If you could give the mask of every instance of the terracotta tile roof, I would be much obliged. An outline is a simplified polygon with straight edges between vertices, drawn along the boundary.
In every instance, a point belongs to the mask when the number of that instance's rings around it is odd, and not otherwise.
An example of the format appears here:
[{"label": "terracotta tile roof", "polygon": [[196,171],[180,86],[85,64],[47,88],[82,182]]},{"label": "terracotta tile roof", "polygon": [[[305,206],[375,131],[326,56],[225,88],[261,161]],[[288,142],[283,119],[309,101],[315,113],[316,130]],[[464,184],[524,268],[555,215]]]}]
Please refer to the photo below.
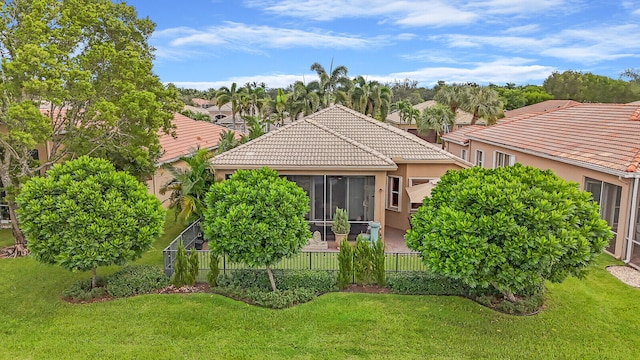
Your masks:
[{"label": "terracotta tile roof", "polygon": [[257,167],[268,166],[278,169],[296,168],[341,169],[349,168],[390,170],[397,168],[396,162],[423,160],[439,162],[461,162],[456,157],[435,146],[424,141],[413,135],[389,125],[370,118],[340,105],[335,105],[278,129],[250,142],[215,157],[211,162],[217,167]]},{"label": "terracotta tile roof", "polygon": [[198,106],[210,106],[211,104],[212,103],[208,100],[200,98],[192,98],[191,101],[194,104]]},{"label": "terracotta tile roof", "polygon": [[571,100],[548,100],[542,102],[507,111],[504,112],[506,119],[510,117],[524,114],[535,113],[535,114],[548,112],[580,104],[579,102]]},{"label": "terracotta tile roof", "polygon": [[197,113],[209,116],[210,114],[208,110],[203,108],[189,105],[184,105],[183,110],[187,110]]},{"label": "terracotta tile roof", "polygon": [[469,125],[455,130],[441,136],[444,141],[448,141],[462,145],[467,145],[469,141],[468,134],[474,131],[487,128],[483,125]]},{"label": "terracotta tile roof", "polygon": [[[175,161],[181,157],[190,155],[198,148],[216,149],[220,138],[220,134],[228,129],[208,122],[193,120],[183,115],[176,113],[172,122],[175,127],[176,138],[161,132],[159,140],[164,152],[157,165]],[[236,138],[240,139],[240,132],[236,132]]]},{"label": "terracotta tile roof", "polygon": [[534,115],[523,115],[517,118],[469,133],[468,137],[473,141],[488,142],[536,153],[563,160],[568,160],[619,172],[636,172],[640,166],[640,105],[610,104],[579,104],[546,113]]}]

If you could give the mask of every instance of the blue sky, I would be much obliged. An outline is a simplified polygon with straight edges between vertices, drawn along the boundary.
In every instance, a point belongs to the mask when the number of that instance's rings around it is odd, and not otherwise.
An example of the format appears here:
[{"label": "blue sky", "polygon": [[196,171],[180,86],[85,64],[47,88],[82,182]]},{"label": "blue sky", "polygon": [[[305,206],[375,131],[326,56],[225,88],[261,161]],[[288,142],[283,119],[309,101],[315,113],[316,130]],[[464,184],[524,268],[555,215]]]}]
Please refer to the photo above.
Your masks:
[{"label": "blue sky", "polygon": [[617,78],[626,68],[640,68],[640,1],[516,0],[456,1],[324,0],[128,0],[138,11],[139,16],[148,16],[158,25],[150,43],[157,48],[154,71],[165,82],[174,82],[177,86],[203,89],[227,86],[231,83],[262,82],[273,88],[286,86],[297,80],[311,81],[318,77],[308,69],[313,62],[320,62],[328,71],[333,58],[334,64],[347,66],[351,78],[361,74],[368,79],[385,82],[407,78],[418,81],[421,86],[431,86],[439,80],[457,82],[539,84],[554,71],[578,70]]}]

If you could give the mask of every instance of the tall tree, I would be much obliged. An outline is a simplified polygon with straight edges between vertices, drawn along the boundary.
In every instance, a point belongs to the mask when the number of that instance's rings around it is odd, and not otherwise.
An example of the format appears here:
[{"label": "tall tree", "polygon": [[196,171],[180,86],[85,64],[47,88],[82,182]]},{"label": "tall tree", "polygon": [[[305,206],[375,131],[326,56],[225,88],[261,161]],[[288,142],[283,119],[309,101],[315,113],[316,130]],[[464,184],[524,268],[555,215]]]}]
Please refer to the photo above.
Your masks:
[{"label": "tall tree", "polygon": [[322,106],[327,107],[334,101],[333,94],[340,82],[348,79],[347,75],[348,71],[347,67],[340,65],[333,69],[333,59],[332,59],[330,68],[328,74],[322,65],[316,62],[311,65],[310,70],[315,71],[319,77],[319,81],[322,98]]},{"label": "tall tree", "polygon": [[450,107],[451,112],[455,114],[457,109],[466,101],[465,96],[465,86],[459,84],[447,85],[443,83],[439,83],[437,92],[435,93],[434,100],[440,104],[444,104]]},{"label": "tall tree", "polygon": [[75,160],[54,165],[44,177],[34,177],[27,181],[16,200],[20,207],[19,214],[28,242],[28,247],[38,261],[49,264],[57,264],[69,270],[92,271],[92,287],[96,287],[96,268],[100,266],[121,265],[140,257],[163,231],[165,212],[157,198],[149,193],[144,185],[128,173],[116,170],[108,160],[83,156]]},{"label": "tall tree", "polygon": [[[152,172],[161,153],[158,137],[158,130],[170,131],[172,113],[181,108],[175,86],[165,87],[152,72],[153,48],[147,44],[155,25],[148,19],[140,19],[132,7],[107,0],[5,0],[0,8],[0,125],[4,130],[0,137],[0,180],[9,194],[16,194],[22,180],[39,173],[61,159],[77,157],[83,154],[110,159],[118,169],[128,171],[142,179]],[[24,237],[15,216],[15,204],[11,197],[7,197],[17,255],[26,253]],[[46,145],[47,151],[40,154],[40,162],[33,162],[32,151],[39,144]]]},{"label": "tall tree", "polygon": [[[238,88],[235,82],[229,87],[221,87],[218,91],[216,95],[216,103],[219,109],[224,105],[231,102],[232,120],[232,125],[234,130],[237,130],[236,123],[236,115],[242,112],[242,98],[246,95],[244,87]],[[243,129],[246,128],[246,124],[243,121]]]},{"label": "tall tree", "polygon": [[173,178],[160,188],[160,193],[165,194],[168,190],[170,193],[169,201],[170,203],[169,208],[175,209],[175,219],[180,218],[184,220],[202,217],[204,210],[204,199],[207,191],[214,182],[214,170],[210,160],[212,156],[211,152],[207,149],[198,149],[193,156],[182,157],[181,160],[187,164],[187,168],[179,168],[169,164],[164,166],[171,174]]},{"label": "tall tree", "polygon": [[554,96],[555,99],[569,99],[581,102],[626,103],[640,99],[640,87],[634,82],[613,79],[605,76],[597,75],[575,71],[566,71],[562,73],[554,72],[544,81],[543,86],[546,91]]},{"label": "tall tree", "polygon": [[455,124],[455,114],[451,112],[450,108],[448,106],[441,104],[437,104],[433,106],[425,108],[417,121],[417,129],[420,134],[425,134],[430,130],[434,130],[439,140],[441,135],[449,132]]},{"label": "tall tree", "polygon": [[460,107],[466,111],[473,114],[471,125],[475,124],[479,118],[484,118],[488,124],[494,124],[502,112],[502,104],[499,99],[498,95],[496,91],[487,86],[478,87],[474,86],[469,86],[465,88],[466,95]]},{"label": "tall tree", "polygon": [[207,208],[202,225],[211,251],[217,254],[226,254],[231,261],[244,263],[250,266],[265,266],[273,291],[277,291],[271,268],[283,258],[290,257],[299,252],[311,236],[305,216],[309,210],[309,199],[304,190],[292,182],[279,176],[276,171],[266,168],[255,170],[239,170],[227,180],[214,184],[206,197]]}]

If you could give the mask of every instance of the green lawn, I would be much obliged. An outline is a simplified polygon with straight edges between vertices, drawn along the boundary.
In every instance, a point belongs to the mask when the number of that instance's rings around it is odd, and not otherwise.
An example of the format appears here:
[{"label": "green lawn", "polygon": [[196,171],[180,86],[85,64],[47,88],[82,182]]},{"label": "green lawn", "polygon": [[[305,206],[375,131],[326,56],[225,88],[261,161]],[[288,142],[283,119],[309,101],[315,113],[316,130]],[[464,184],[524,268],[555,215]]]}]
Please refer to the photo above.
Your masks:
[{"label": "green lawn", "polygon": [[10,228],[6,229],[0,229],[0,248],[10,246],[14,244],[14,239],[12,234],[12,230]]},{"label": "green lawn", "polygon": [[[640,290],[624,285],[605,271],[604,266],[617,262],[604,254],[585,280],[569,279],[561,285],[548,285],[546,308],[540,315],[525,317],[510,316],[497,313],[466,299],[455,297],[383,295],[340,293],[325,294],[312,302],[284,310],[262,309],[212,294],[170,295],[148,295],[89,305],[68,304],[60,300],[60,293],[75,280],[89,277],[89,273],[71,273],[57,267],[42,265],[29,258],[0,260],[0,359],[47,358],[98,358],[175,359],[179,358],[270,359],[418,358],[465,359],[534,359],[565,358],[574,359],[637,358],[640,329]],[[179,225],[169,221],[167,232],[139,262],[161,264],[161,249],[181,230]],[[113,271],[114,267],[98,271],[102,274]]]}]

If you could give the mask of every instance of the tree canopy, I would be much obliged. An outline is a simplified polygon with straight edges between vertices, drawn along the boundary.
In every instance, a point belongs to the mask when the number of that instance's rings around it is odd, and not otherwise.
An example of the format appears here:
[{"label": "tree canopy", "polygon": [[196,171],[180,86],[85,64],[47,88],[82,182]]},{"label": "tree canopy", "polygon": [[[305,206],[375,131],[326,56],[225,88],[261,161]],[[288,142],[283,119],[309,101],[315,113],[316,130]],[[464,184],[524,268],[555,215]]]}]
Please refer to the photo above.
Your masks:
[{"label": "tree canopy", "polygon": [[[543,88],[557,99],[567,99],[581,102],[624,103],[640,100],[640,86],[634,81],[617,80],[604,76],[574,71],[566,71],[561,73],[557,72],[552,73],[543,83]],[[629,71],[622,74],[633,79],[633,71]]]},{"label": "tree canopy", "polygon": [[447,172],[411,220],[412,229],[407,231],[406,240],[409,248],[421,252],[424,262],[432,271],[460,280],[473,287],[485,288],[493,286],[513,301],[515,295],[529,295],[541,289],[545,280],[560,282],[569,275],[578,276],[583,274],[587,266],[602,250],[612,235],[606,222],[599,217],[599,209],[589,193],[579,190],[577,184],[565,181],[551,172],[517,165],[495,169],[473,168]]},{"label": "tree canopy", "polygon": [[241,262],[253,267],[266,266],[274,292],[276,288],[270,267],[285,257],[289,257],[299,252],[311,236],[305,217],[309,210],[309,199],[304,190],[292,182],[280,177],[276,171],[266,168],[255,170],[239,170],[227,180],[213,184],[205,199],[207,207],[202,225],[206,237],[209,241],[209,249],[217,254],[226,254],[232,262]]},{"label": "tree canopy", "polygon": [[[148,19],[138,18],[134,9],[123,3],[115,3],[109,0],[7,0],[0,6],[0,125],[7,130],[0,135],[0,180],[9,193],[15,193],[22,180],[34,175],[62,159],[87,155],[108,159],[120,170],[125,170],[141,179],[155,171],[155,164],[161,153],[158,137],[159,129],[170,131],[173,112],[180,109],[175,88],[164,86],[152,72],[153,48],[147,43],[155,25]],[[15,205],[9,197],[9,209],[17,247],[24,247],[24,239],[15,218]],[[40,162],[34,162],[32,152],[37,145],[46,145],[47,151],[39,154]]]},{"label": "tree canopy", "polygon": [[56,264],[68,270],[93,271],[91,284],[96,285],[96,268],[100,266],[121,265],[139,257],[163,231],[165,212],[157,198],[149,194],[145,186],[134,177],[124,172],[116,171],[110,161],[83,156],[75,160],[54,165],[44,177],[33,177],[24,184],[16,200],[19,206],[18,215],[28,242],[28,248],[38,261],[49,264]]}]

